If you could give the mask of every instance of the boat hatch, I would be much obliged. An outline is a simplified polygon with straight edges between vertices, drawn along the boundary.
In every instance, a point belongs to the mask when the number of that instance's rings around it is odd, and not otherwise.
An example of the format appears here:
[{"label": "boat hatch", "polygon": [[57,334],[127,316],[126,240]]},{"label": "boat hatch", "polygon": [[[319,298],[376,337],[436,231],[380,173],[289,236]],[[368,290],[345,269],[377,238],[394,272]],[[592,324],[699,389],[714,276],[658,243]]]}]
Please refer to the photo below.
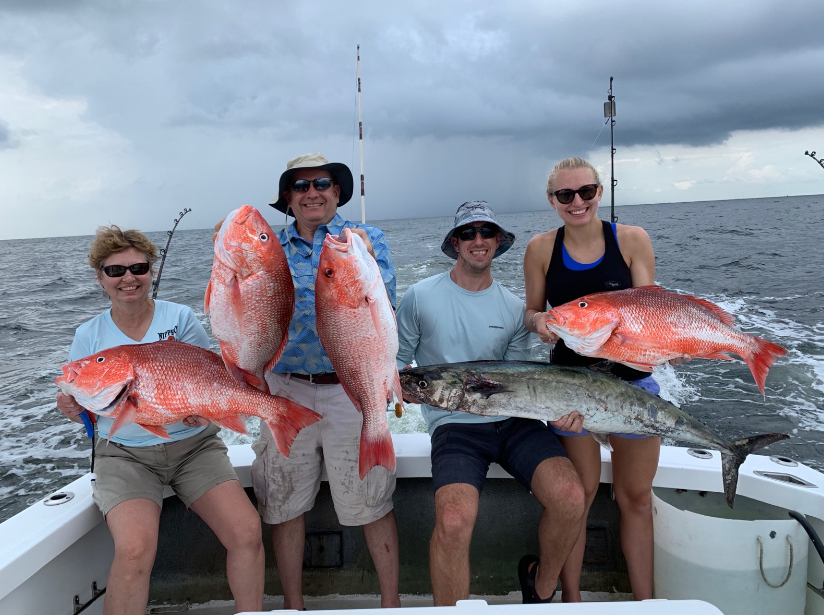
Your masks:
[{"label": "boat hatch", "polygon": [[811,488],[817,488],[817,485],[796,476],[792,474],[779,472],[772,472],[756,470],[752,473],[761,477],[797,486]]}]

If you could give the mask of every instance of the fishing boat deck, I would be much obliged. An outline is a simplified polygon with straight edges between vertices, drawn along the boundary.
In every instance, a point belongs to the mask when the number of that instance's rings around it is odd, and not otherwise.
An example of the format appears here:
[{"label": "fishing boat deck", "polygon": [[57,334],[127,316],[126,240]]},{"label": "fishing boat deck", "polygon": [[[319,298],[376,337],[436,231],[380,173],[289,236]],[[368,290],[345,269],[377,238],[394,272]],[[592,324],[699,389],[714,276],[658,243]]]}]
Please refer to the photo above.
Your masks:
[{"label": "fishing boat deck", "polygon": [[[104,587],[112,557],[111,537],[91,497],[91,484],[88,474],[0,525],[0,611],[27,613],[34,597],[42,603],[36,612],[61,613],[73,595],[81,605],[92,600],[92,582]],[[158,555],[152,578],[151,613],[194,613],[220,615],[233,611],[225,581],[225,565],[214,537],[200,526],[201,520],[172,496],[164,504]],[[503,605],[521,604],[515,572],[518,558],[533,546],[539,507],[501,467],[491,466],[473,545],[473,575],[483,568],[476,587],[484,592],[472,608],[490,615]],[[348,613],[379,607],[376,578],[362,543],[362,532],[337,526],[333,508],[322,500],[328,495],[328,485],[323,485],[313,520],[307,517],[307,530],[319,527],[315,547],[333,544],[338,548],[310,552],[316,566],[307,568],[304,578],[307,607],[311,610],[343,609]],[[424,614],[430,606],[427,545],[432,525],[429,436],[425,434],[393,435],[397,461],[396,513],[402,541],[401,589],[405,592],[403,606]],[[786,458],[750,455],[741,469],[737,494],[808,515],[820,534],[824,528],[821,520],[824,483],[823,474]],[[722,492],[719,452],[664,446],[653,487],[704,492]],[[596,570],[599,583],[585,598],[596,603],[614,602],[604,613],[717,613],[717,610],[700,610],[705,603],[696,601],[691,610],[676,610],[695,601],[630,602],[624,570]],[[250,446],[229,446],[229,453],[242,484],[250,494],[250,469],[254,454]],[[601,499],[602,511],[613,515],[614,503],[610,500],[611,466],[608,452],[602,451]],[[273,593],[280,589],[270,553],[266,588]],[[811,559],[810,579],[824,578],[824,564]],[[264,606],[270,611],[283,605],[278,596],[268,596]],[[557,603],[551,606],[561,614],[574,606]],[[610,557],[616,541],[608,535],[606,554]],[[522,605],[526,612],[543,605]],[[590,611],[578,609],[570,612],[581,615]],[[633,605],[633,610],[623,610],[622,604]],[[43,593],[43,582],[51,589]]]}]

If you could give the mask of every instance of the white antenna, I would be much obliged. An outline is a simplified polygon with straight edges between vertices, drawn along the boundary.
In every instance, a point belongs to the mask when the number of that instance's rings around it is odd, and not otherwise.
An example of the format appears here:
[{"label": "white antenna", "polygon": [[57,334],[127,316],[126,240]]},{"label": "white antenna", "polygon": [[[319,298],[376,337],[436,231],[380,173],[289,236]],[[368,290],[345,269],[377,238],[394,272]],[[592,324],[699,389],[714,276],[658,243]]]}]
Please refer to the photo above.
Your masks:
[{"label": "white antenna", "polygon": [[361,109],[361,90],[359,45],[357,45],[357,86],[358,108],[359,131],[360,153],[360,172],[361,200],[361,223],[366,223],[365,208],[364,168],[363,161],[363,135]]}]

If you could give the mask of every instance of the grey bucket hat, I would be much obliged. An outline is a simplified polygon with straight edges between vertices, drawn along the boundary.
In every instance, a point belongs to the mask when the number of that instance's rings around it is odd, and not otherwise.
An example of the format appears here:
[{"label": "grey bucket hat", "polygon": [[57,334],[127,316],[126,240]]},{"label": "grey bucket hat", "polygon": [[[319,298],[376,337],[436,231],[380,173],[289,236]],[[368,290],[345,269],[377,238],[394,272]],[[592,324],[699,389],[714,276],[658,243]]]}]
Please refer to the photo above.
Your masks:
[{"label": "grey bucket hat", "polygon": [[470,201],[462,204],[456,212],[453,227],[446,236],[441,246],[442,252],[451,258],[457,260],[458,252],[453,248],[451,240],[456,230],[461,227],[477,222],[490,222],[499,228],[502,235],[499,246],[492,258],[496,258],[504,253],[513,245],[515,238],[514,234],[502,228],[494,217],[494,213],[486,201]]},{"label": "grey bucket hat", "polygon": [[[319,168],[328,172],[336,184],[340,186],[339,208],[350,200],[353,193],[354,183],[352,174],[348,166],[342,163],[329,163],[325,156],[319,153],[312,153],[299,156],[287,162],[287,170],[280,176],[278,193],[269,204],[276,209],[287,214],[287,203],[283,196],[289,185],[292,176],[299,168]],[[288,215],[294,215],[289,210]]]}]

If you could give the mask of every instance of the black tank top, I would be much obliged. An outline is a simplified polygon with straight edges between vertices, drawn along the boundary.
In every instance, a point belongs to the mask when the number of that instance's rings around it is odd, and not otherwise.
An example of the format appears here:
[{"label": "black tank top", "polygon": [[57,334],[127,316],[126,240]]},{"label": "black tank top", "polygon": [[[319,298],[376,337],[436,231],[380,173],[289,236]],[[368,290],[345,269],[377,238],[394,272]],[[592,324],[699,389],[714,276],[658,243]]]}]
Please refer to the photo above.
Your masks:
[{"label": "black tank top", "polygon": [[[605,245],[605,253],[600,262],[592,268],[581,270],[571,270],[564,265],[562,249],[565,227],[560,227],[557,232],[549,267],[546,276],[546,300],[552,308],[592,293],[632,288],[631,272],[623,258],[610,223],[601,220]],[[580,355],[566,347],[563,340],[559,340],[552,353],[551,362],[564,365],[586,366],[597,363],[600,359]],[[637,380],[650,374],[633,369],[625,365],[615,363],[611,370],[614,375],[626,380]]]}]

